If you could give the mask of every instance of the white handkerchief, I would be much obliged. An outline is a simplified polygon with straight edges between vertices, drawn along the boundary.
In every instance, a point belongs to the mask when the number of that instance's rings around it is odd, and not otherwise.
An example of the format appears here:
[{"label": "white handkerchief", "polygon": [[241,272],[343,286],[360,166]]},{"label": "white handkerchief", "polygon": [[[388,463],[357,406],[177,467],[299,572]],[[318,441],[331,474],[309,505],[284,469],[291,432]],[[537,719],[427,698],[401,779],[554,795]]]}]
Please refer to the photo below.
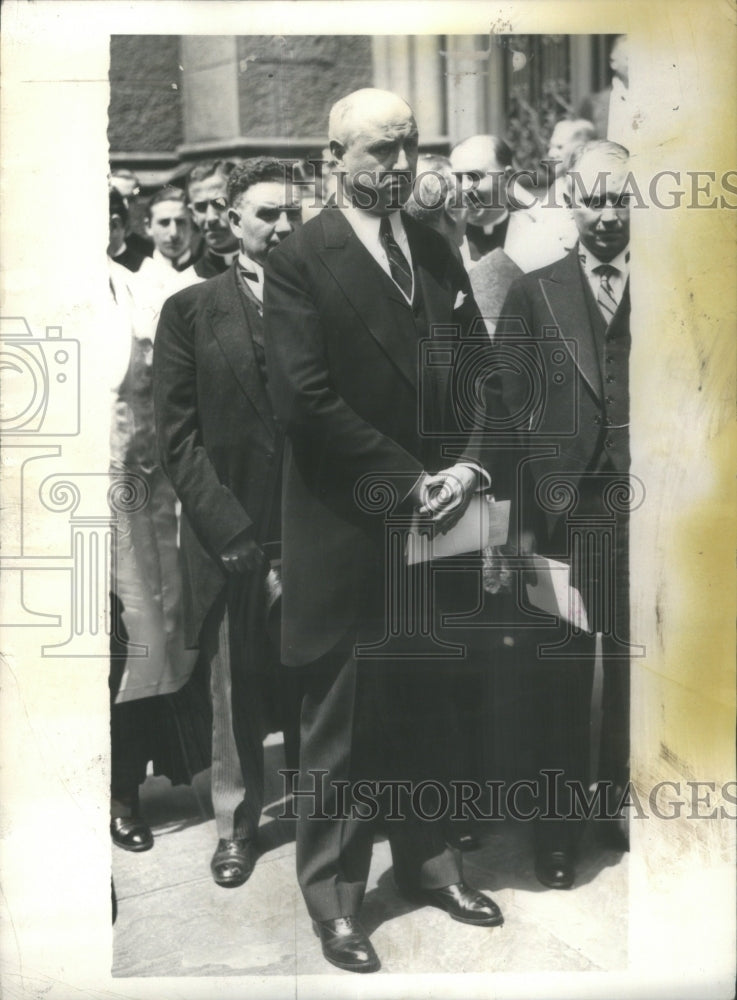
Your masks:
[{"label": "white handkerchief", "polygon": [[466,293],[459,291],[456,298],[454,306],[454,311],[460,308],[463,304],[466,298]]}]

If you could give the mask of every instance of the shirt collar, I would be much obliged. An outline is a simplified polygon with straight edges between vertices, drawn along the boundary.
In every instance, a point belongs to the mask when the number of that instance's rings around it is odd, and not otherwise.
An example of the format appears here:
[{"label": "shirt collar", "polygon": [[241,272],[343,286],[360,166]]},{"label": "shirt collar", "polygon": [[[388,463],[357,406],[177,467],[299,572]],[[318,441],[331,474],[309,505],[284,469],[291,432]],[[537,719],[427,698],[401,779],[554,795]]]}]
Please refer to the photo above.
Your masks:
[{"label": "shirt collar", "polygon": [[[154,249],[152,256],[153,259],[173,269],[175,265],[175,262],[161,253],[158,249]],[[188,249],[176,260],[176,265],[180,267],[184,264],[188,262],[192,252]]]},{"label": "shirt collar", "polygon": [[[369,213],[352,205],[341,205],[339,210],[343,212],[347,220],[355,232],[363,242],[372,241],[380,245],[380,237],[379,233],[381,221],[381,217]],[[388,216],[395,240],[399,243],[406,243],[406,237],[399,209]]]},{"label": "shirt collar", "polygon": [[127,244],[125,239],[121,244],[118,250],[112,255],[113,261],[123,254],[124,254],[127,249]]},{"label": "shirt collar", "polygon": [[609,262],[602,262],[581,243],[579,241],[577,249],[579,259],[586,275],[589,276],[593,275],[594,269],[601,264],[606,263],[617,269],[626,281],[629,275],[629,268],[630,252],[628,246]]},{"label": "shirt collar", "polygon": [[252,272],[257,276],[256,279],[258,283],[263,284],[264,269],[262,265],[254,261],[241,251],[237,256],[239,266],[244,270]]}]

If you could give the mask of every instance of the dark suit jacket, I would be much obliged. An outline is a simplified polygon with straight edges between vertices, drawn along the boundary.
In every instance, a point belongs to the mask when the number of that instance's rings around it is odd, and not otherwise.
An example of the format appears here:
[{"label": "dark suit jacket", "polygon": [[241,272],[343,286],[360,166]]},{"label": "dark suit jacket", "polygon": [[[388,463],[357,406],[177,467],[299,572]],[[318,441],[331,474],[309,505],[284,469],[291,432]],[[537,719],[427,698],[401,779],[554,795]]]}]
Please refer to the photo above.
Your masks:
[{"label": "dark suit jacket", "polygon": [[[466,451],[454,401],[447,353],[420,386],[419,339],[431,324],[446,324],[467,334],[478,311],[460,258],[440,235],[404,216],[413,261],[417,293],[412,308],[358,239],[338,208],[326,208],[271,252],[266,265],[264,309],[269,385],[276,413],[286,431],[283,501],[282,657],[290,665],[309,663],[328,651],[359,621],[364,604],[383,583],[384,517],[387,507],[370,514],[371,498],[357,496],[363,476],[378,477],[398,502],[404,499],[423,470],[435,471],[456,461],[452,455],[442,453],[442,441],[457,432],[455,457]],[[439,436],[422,432],[417,405],[422,397],[424,426]],[[482,343],[488,340],[481,324]]]},{"label": "dark suit jacket", "polygon": [[235,263],[227,272],[208,281],[184,289],[167,300],[161,312],[154,345],[154,394],[158,444],[162,463],[182,504],[181,548],[184,566],[184,595],[188,642],[195,646],[204,617],[227,579],[218,559],[226,545],[248,528],[258,541],[272,541],[278,533],[273,510],[278,507],[278,484],[281,446],[264,379],[257,362],[253,337],[262,322],[254,297],[243,295]]},{"label": "dark suit jacket", "polygon": [[[574,490],[580,489],[584,473],[600,469],[604,465],[625,476],[629,466],[628,450],[609,447],[614,437],[607,429],[608,400],[617,392],[624,397],[618,402],[628,411],[628,389],[624,367],[623,384],[606,385],[604,368],[605,334],[595,326],[601,322],[595,300],[580,266],[577,246],[564,258],[518,279],[509,289],[495,333],[495,350],[506,362],[490,396],[492,410],[501,417],[512,414],[515,431],[507,434],[509,442],[516,436],[518,450],[497,452],[497,463],[516,461],[516,509],[524,526],[534,529],[540,553],[557,555],[550,548],[559,543],[563,512],[550,509],[550,503],[541,504],[537,490],[547,475],[563,475]],[[627,287],[607,333],[616,338],[627,356],[629,349],[629,293]]]}]

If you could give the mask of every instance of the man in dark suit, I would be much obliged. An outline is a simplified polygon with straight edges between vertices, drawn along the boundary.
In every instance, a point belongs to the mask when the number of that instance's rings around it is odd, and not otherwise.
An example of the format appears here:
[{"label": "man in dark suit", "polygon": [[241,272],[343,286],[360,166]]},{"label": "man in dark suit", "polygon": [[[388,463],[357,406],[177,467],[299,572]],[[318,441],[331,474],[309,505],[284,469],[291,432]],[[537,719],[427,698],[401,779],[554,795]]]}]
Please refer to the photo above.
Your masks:
[{"label": "man in dark suit", "polygon": [[[329,119],[330,150],[344,181],[335,201],[270,255],[266,270],[265,307],[267,366],[274,409],[287,434],[283,514],[282,653],[285,663],[300,669],[303,686],[300,744],[300,792],[308,791],[326,774],[322,817],[314,814],[310,797],[298,796],[297,871],[301,888],[327,961],[343,969],[368,973],[380,967],[373,947],[357,919],[370,865],[373,827],[350,807],[356,779],[388,774],[417,780],[438,775],[439,760],[430,761],[416,748],[448,745],[442,685],[411,635],[395,659],[382,660],[364,647],[383,642],[386,620],[384,599],[403,567],[386,564],[385,520],[375,509],[385,497],[400,511],[417,507],[442,531],[460,515],[485,477],[461,443],[448,368],[430,384],[421,410],[423,372],[418,363],[420,343],[437,324],[467,333],[477,312],[459,256],[442,237],[399,212],[409,195],[417,163],[417,129],[410,107],[395,94],[366,88],[336,103]],[[467,923],[492,927],[503,919],[494,902],[464,884],[457,855],[445,845],[441,829],[405,807],[405,821],[388,821],[396,881],[402,891]],[[383,745],[393,748],[379,766],[376,759]]]},{"label": "man in dark suit", "polygon": [[274,717],[275,689],[283,681],[266,630],[267,544],[279,541],[279,482],[281,443],[267,393],[262,324],[263,267],[267,254],[301,223],[300,207],[291,201],[279,160],[264,158],[246,161],[230,174],[227,191],[229,223],[241,249],[237,261],[222,275],[173,295],[163,306],[155,340],[154,379],[157,432],[162,463],[182,504],[181,548],[184,567],[185,618],[190,645],[198,645],[210,664],[213,707],[212,792],[219,842],[210,867],[219,886],[240,886],[251,874],[263,794],[263,738],[269,730],[282,728]]},{"label": "man in dark suit", "polygon": [[191,216],[201,237],[200,243],[193,248],[193,260],[195,272],[201,278],[211,278],[226,271],[238,254],[238,242],[229,224],[226,197],[228,177],[235,164],[231,161],[215,160],[196,163],[187,175],[187,194]]},{"label": "man in dark suit", "polygon": [[[574,806],[564,782],[578,780],[586,791],[589,780],[589,724],[596,636],[600,632],[604,667],[603,724],[598,776],[612,788],[624,788],[627,784],[629,673],[628,614],[629,397],[629,237],[628,152],[608,140],[585,144],[571,163],[566,197],[578,229],[579,242],[565,258],[518,279],[509,290],[494,336],[504,370],[490,405],[515,423],[521,455],[516,471],[520,549],[569,563],[572,584],[581,592],[588,616],[589,632],[561,624],[534,632],[535,646],[526,687],[532,707],[529,739],[536,744],[537,767],[561,771],[559,806],[542,809],[550,816],[536,823],[536,872],[540,881],[553,888],[568,888],[575,878],[575,851],[581,825],[577,818],[563,819]],[[530,395],[530,365],[538,374],[537,390]]]}]

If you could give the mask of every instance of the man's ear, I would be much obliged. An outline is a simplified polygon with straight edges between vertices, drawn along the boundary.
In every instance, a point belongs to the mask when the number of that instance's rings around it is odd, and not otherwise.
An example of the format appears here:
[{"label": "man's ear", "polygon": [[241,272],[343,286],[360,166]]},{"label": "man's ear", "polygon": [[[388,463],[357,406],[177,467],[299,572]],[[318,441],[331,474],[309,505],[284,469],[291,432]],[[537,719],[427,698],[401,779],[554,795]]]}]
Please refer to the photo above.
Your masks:
[{"label": "man's ear", "polygon": [[241,227],[241,217],[240,213],[230,206],[227,211],[227,217],[230,228],[233,234],[238,238],[240,238],[242,232]]},{"label": "man's ear", "polygon": [[336,140],[330,140],[329,146],[330,153],[337,166],[341,166],[345,152],[345,145]]}]

